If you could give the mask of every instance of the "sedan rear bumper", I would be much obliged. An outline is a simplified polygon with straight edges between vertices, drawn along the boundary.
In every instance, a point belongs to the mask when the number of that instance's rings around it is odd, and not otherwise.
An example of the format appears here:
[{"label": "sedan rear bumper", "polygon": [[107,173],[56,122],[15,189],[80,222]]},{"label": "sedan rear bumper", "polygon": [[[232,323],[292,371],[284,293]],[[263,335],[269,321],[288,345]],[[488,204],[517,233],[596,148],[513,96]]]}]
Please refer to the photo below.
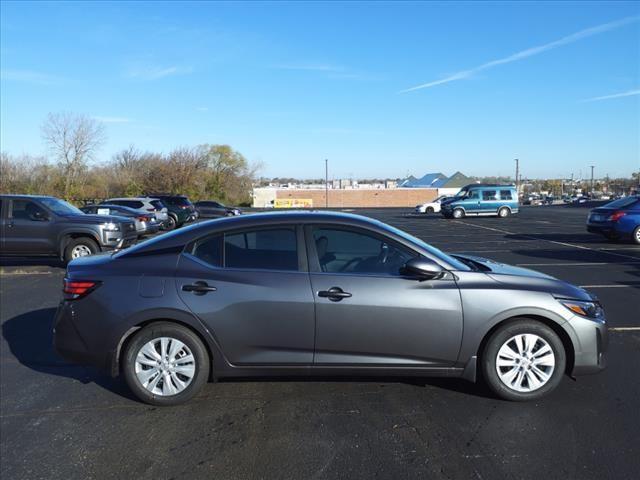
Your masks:
[{"label": "sedan rear bumper", "polygon": [[53,334],[53,346],[56,353],[70,362],[85,365],[90,365],[106,371],[110,371],[112,362],[112,355],[102,352],[90,349],[85,342],[74,323],[74,316],[72,302],[61,302],[59,306],[54,319]]}]

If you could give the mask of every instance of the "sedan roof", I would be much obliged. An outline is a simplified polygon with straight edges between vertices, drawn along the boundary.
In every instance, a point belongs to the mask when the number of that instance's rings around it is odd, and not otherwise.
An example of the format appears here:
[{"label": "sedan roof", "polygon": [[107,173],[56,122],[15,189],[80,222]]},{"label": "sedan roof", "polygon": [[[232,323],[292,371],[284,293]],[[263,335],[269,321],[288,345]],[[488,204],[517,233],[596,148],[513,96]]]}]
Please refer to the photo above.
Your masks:
[{"label": "sedan roof", "polygon": [[460,262],[452,258],[435,248],[408,234],[374,219],[364,216],[340,212],[304,210],[306,211],[263,212],[239,216],[227,217],[196,223],[147,240],[116,254],[116,258],[123,257],[167,253],[179,253],[186,245],[195,240],[208,235],[232,230],[277,225],[329,224],[334,225],[359,227],[388,237],[411,248],[420,250],[428,256],[435,257],[445,264],[444,266],[455,269],[454,265],[461,266]]}]

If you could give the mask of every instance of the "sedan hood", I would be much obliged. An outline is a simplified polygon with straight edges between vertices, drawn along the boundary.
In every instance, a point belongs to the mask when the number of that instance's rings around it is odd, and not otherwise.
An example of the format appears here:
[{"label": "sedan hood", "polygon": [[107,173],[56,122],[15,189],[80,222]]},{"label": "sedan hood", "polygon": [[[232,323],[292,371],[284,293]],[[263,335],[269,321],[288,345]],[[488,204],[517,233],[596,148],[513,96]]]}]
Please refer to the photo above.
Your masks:
[{"label": "sedan hood", "polygon": [[579,300],[591,300],[596,298],[585,290],[574,285],[543,273],[494,261],[486,258],[469,255],[461,255],[457,254],[454,256],[470,260],[479,264],[486,269],[484,273],[493,280],[500,283],[512,285],[516,289],[525,289],[545,291],[558,297],[569,298]]}]

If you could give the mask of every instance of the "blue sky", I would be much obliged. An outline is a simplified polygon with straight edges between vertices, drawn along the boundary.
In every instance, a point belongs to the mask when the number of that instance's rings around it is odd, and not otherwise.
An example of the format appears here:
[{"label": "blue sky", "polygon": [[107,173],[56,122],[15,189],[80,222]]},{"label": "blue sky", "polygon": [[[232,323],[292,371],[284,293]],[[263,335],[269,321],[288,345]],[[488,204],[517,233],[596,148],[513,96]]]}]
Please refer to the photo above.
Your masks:
[{"label": "blue sky", "polygon": [[210,143],[228,143],[254,162],[262,162],[264,176],[322,177],[325,157],[330,161],[331,177],[397,177],[437,170],[449,174],[459,170],[471,175],[511,175],[518,157],[525,177],[587,176],[588,165],[596,165],[596,175],[629,176],[640,164],[640,2],[442,3],[300,3],[131,3],[35,3],[1,2],[1,149],[10,153],[44,153],[39,128],[48,112],[73,111],[103,120],[109,139],[98,157],[103,160],[132,143],[142,150],[167,151],[177,146]]}]

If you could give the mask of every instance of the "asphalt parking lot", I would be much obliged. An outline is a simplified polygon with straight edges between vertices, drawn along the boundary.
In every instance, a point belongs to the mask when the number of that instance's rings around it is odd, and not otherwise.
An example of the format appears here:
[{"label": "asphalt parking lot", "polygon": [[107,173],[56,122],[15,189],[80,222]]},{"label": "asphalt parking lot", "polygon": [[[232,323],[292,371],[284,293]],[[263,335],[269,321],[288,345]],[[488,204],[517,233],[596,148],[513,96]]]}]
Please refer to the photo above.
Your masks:
[{"label": "asphalt parking lot", "polygon": [[550,479],[636,479],[640,468],[640,247],[627,243],[610,243],[585,231],[586,208],[558,207],[523,208],[521,214],[507,219],[485,218],[446,220],[437,215],[418,217],[396,209],[358,210],[409,232],[448,252],[465,252],[535,269],[582,286],[600,296],[611,328],[608,370],[573,381],[567,378],[550,397],[535,403],[511,403],[493,399],[484,388],[456,380],[374,378],[237,380],[207,385],[199,396],[186,405],[169,408],[150,407],[133,399],[122,382],[90,368],[70,365],[55,356],[51,348],[51,321],[61,294],[63,271],[55,262],[5,260],[0,282],[2,338],[0,356],[0,477],[8,479],[39,478],[238,478],[319,479],[323,478]]}]

